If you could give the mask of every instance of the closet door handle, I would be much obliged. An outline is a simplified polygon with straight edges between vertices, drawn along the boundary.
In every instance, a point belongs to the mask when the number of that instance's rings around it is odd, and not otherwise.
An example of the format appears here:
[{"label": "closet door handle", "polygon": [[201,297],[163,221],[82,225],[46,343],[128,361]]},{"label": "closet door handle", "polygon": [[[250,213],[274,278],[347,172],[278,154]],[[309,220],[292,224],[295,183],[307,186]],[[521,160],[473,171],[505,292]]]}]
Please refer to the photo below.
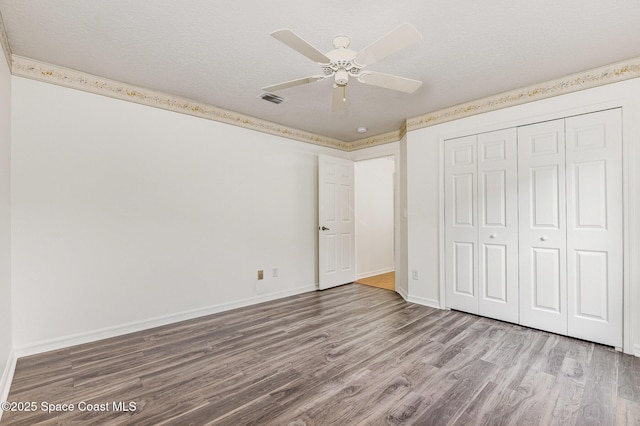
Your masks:
[{"label": "closet door handle", "polygon": [[540,237],[540,240],[543,241],[547,241],[548,239],[548,237],[547,236],[544,236]]},{"label": "closet door handle", "polygon": [[492,234],[488,236],[490,237],[488,238],[494,239],[498,236],[496,234]]}]

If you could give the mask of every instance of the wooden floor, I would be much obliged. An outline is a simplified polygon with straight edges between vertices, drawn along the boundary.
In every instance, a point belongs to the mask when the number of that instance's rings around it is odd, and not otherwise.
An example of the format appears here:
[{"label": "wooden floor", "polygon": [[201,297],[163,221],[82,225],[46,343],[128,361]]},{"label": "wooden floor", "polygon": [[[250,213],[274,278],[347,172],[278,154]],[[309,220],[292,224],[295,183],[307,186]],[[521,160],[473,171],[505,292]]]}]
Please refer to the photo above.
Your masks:
[{"label": "wooden floor", "polygon": [[395,272],[391,272],[382,274],[365,278],[357,279],[357,283],[390,290],[395,290]]},{"label": "wooden floor", "polygon": [[[107,340],[19,359],[8,401],[37,402],[36,412],[5,412],[1,425],[97,424],[174,425],[374,425],[395,424],[438,425],[451,424],[554,425],[636,425],[640,423],[640,361],[606,347],[458,312],[438,310],[405,302],[396,293],[357,284],[352,284],[328,290],[305,294]],[[74,404],[75,411],[47,413],[41,410],[42,402]],[[135,411],[114,411],[113,402],[135,403]],[[81,411],[82,402],[98,404],[107,411]]]}]

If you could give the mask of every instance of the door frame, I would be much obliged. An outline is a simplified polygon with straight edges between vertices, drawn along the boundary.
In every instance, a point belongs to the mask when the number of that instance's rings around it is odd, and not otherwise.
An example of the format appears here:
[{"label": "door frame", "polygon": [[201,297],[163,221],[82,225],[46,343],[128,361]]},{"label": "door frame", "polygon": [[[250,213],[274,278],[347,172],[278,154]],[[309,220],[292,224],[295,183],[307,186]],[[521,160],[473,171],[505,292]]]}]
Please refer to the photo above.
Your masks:
[{"label": "door frame", "polygon": [[439,285],[440,307],[446,308],[445,292],[444,195],[444,141],[448,139],[542,122],[616,108],[622,108],[623,126],[622,130],[623,170],[623,271],[623,344],[622,350],[626,353],[640,356],[640,342],[634,342],[633,311],[633,296],[640,295],[640,288],[632,288],[633,282],[632,277],[637,277],[640,271],[640,267],[632,266],[632,260],[640,254],[633,246],[639,246],[640,241],[633,239],[640,222],[635,217],[637,210],[633,194],[637,194],[636,184],[633,179],[635,154],[633,141],[640,139],[640,125],[634,123],[634,114],[640,113],[640,96],[632,96],[633,91],[627,86],[634,81],[626,81],[619,83],[595,88],[477,115],[434,126],[439,150],[439,194],[438,198],[439,210]]},{"label": "door frame", "polygon": [[[401,177],[402,173],[400,161],[400,142],[395,142],[387,144],[380,145],[366,149],[352,151],[349,156],[350,160],[357,162],[387,157],[393,157],[394,161],[394,219],[394,259],[395,281],[395,291],[399,294],[406,300],[408,299],[408,282],[407,271],[399,266],[403,264],[402,258],[406,258],[406,250],[402,240],[401,225],[400,197],[401,187]],[[359,274],[356,267],[356,275]]]}]

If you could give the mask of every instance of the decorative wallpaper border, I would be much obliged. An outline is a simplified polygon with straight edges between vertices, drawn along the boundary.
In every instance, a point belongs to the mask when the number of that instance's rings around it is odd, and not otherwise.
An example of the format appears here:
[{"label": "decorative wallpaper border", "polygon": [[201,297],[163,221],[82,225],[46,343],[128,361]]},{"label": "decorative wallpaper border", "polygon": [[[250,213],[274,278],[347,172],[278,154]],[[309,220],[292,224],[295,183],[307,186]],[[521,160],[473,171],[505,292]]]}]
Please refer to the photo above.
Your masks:
[{"label": "decorative wallpaper border", "polygon": [[12,57],[10,46],[8,38],[2,17],[0,13],[0,42],[5,58],[10,70],[12,66],[11,56]]},{"label": "decorative wallpaper border", "polygon": [[[304,142],[349,152],[394,142],[401,140],[407,132],[470,116],[608,84],[640,77],[640,58],[635,58],[571,75],[550,81],[490,96],[434,112],[407,119],[400,129],[382,134],[348,142],[281,125],[257,118],[160,92],[154,91],[58,66],[19,56],[13,54],[11,70],[14,75],[59,85],[92,93],[195,116]],[[5,55],[11,54],[0,16],[0,37]]]},{"label": "decorative wallpaper border", "polygon": [[474,115],[514,106],[539,100],[635,78],[640,77],[640,57],[628,60],[582,72],[546,82],[490,96],[412,118],[407,120],[406,129],[410,131]]},{"label": "decorative wallpaper border", "polygon": [[403,136],[400,130],[396,130],[398,131],[393,131],[353,141],[348,143],[349,147],[348,151],[354,151],[375,146],[380,145],[396,142],[400,140]]},{"label": "decorative wallpaper border", "polygon": [[96,76],[62,67],[19,56],[14,54],[12,58],[12,71],[14,75],[37,80],[75,89],[172,111],[259,131],[321,146],[349,151],[349,144],[340,140],[281,125],[246,115],[190,100]]}]

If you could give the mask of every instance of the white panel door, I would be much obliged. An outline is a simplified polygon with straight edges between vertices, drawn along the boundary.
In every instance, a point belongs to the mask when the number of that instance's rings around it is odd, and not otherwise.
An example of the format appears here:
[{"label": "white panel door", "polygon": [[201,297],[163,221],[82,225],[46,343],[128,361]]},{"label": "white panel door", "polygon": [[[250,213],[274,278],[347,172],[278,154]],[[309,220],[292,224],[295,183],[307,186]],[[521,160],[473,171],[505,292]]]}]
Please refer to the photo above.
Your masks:
[{"label": "white panel door", "polygon": [[565,137],[564,120],[556,120],[518,128],[519,242],[520,312],[520,324],[561,334],[567,334],[566,238],[565,169]]},{"label": "white panel door", "polygon": [[477,220],[476,201],[477,193],[476,189],[477,165],[476,158],[477,150],[476,135],[445,141],[445,269],[446,307],[476,314],[478,313],[478,289]]},{"label": "white panel door", "polygon": [[567,265],[568,305],[568,335],[622,348],[623,253],[622,196],[622,154],[621,111],[616,109],[579,116],[566,119],[567,215]]},{"label": "white panel door", "polygon": [[318,184],[319,250],[319,289],[325,289],[355,281],[355,231],[354,208],[354,163],[348,160],[322,155],[318,156]]},{"label": "white panel door", "polygon": [[518,307],[518,239],[517,156],[517,132],[514,128],[477,135],[478,189],[478,274],[479,314],[485,316],[515,323],[519,322]]}]

